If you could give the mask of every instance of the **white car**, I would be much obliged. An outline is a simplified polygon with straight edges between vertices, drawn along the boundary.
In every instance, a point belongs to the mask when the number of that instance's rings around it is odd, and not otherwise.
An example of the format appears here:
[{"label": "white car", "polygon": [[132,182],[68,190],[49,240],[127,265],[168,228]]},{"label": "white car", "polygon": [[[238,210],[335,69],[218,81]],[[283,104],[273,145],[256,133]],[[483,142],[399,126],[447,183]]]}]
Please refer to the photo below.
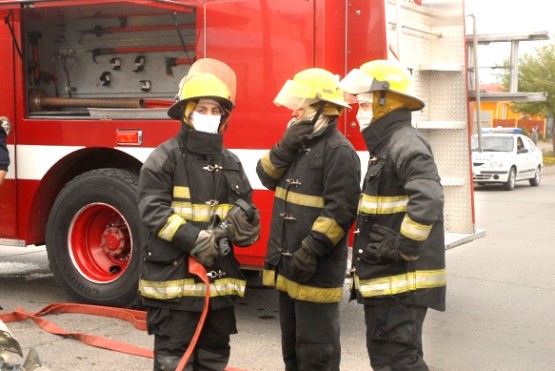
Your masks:
[{"label": "white car", "polygon": [[494,184],[502,184],[506,190],[513,190],[517,181],[528,180],[531,186],[536,186],[540,184],[543,161],[543,154],[528,137],[520,133],[520,129],[482,129],[482,138],[481,152],[478,143],[478,134],[473,135],[471,140],[473,181],[479,185]]}]

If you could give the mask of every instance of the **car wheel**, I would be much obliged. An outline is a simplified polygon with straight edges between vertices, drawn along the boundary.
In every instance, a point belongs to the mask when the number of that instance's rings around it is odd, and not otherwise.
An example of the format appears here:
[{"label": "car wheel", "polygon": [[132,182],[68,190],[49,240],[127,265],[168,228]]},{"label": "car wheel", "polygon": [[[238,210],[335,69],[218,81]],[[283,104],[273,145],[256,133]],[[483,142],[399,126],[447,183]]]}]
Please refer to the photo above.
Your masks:
[{"label": "car wheel", "polygon": [[538,166],[535,171],[534,178],[530,179],[529,180],[530,185],[533,186],[539,186],[541,179],[541,168],[542,167]]},{"label": "car wheel", "polygon": [[516,181],[516,169],[513,165],[513,167],[511,167],[507,181],[508,182],[505,182],[503,186],[505,190],[510,191],[511,191],[514,189]]}]

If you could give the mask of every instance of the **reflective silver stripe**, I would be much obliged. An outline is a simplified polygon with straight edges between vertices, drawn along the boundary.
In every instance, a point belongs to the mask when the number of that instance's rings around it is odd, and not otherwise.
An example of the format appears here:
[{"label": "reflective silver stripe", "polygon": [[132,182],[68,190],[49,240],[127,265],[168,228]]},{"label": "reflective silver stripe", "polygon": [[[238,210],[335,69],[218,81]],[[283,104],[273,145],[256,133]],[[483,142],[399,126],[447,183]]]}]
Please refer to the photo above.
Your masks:
[{"label": "reflective silver stripe", "polygon": [[354,278],[355,282],[355,287],[363,297],[372,297],[388,295],[393,295],[422,289],[446,286],[446,269],[438,270],[423,270],[392,276],[383,277],[372,279],[360,279],[356,274]]},{"label": "reflective silver stripe", "polygon": [[166,241],[171,242],[178,228],[187,222],[181,217],[177,215],[173,214],[168,219],[165,225],[161,229],[158,234],[158,237]]},{"label": "reflective silver stripe", "polygon": [[[155,299],[165,300],[182,297],[204,297],[206,294],[206,284],[196,282],[192,279],[186,279],[160,282],[156,281],[150,281],[141,279],[139,283],[139,290],[142,296]],[[225,278],[216,280],[210,284],[210,297],[236,295],[240,297],[244,297],[246,286],[244,280],[233,278]]]},{"label": "reflective silver stripe", "polygon": [[182,202],[174,201],[170,204],[175,213],[185,220],[199,222],[209,222],[214,215],[218,215],[222,220],[233,206],[232,204],[219,204],[215,206],[208,205],[202,204],[193,204],[189,202]]},{"label": "reflective silver stripe", "polygon": [[433,225],[428,225],[420,224],[414,221],[406,214],[400,228],[400,232],[405,236],[413,240],[418,241],[423,241],[427,239],[429,235]]},{"label": "reflective silver stripe", "polygon": [[404,195],[400,196],[373,196],[365,194],[362,194],[360,199],[359,206],[359,213],[372,214],[392,214],[407,211],[408,196]]}]

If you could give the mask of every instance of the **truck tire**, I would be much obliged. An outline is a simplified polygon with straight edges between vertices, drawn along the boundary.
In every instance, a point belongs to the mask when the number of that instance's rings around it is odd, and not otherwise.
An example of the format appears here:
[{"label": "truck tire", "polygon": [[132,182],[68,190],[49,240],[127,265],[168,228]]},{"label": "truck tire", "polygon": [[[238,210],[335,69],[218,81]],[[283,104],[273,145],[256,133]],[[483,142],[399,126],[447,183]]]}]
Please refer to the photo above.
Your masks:
[{"label": "truck tire", "polygon": [[137,205],[137,196],[138,174],[120,169],[99,169],[90,171],[78,176],[66,185],[56,199],[49,216],[46,231],[46,245],[50,268],[57,282],[71,295],[81,302],[100,305],[119,306],[129,306],[135,304],[137,299],[141,244],[143,239],[142,224]]}]

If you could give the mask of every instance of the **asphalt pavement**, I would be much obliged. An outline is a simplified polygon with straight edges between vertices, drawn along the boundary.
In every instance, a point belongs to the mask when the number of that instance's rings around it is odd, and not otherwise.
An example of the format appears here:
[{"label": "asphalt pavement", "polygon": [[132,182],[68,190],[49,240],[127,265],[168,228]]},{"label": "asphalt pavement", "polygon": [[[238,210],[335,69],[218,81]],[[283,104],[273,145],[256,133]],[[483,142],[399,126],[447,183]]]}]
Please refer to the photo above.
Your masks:
[{"label": "asphalt pavement", "polygon": [[[538,371],[555,369],[555,323],[552,319],[555,306],[555,242],[555,166],[544,170],[540,187],[530,187],[527,182],[518,182],[514,191],[505,191],[496,186],[478,187],[475,192],[476,226],[487,230],[484,238],[447,250],[448,287],[446,312],[429,311],[424,327],[424,348],[425,358],[432,371]],[[245,298],[238,302],[237,311],[239,334],[232,337],[232,352],[230,366],[248,370],[269,371],[284,370],[280,355],[280,337],[276,295],[273,290],[250,287]],[[44,247],[16,247],[0,246],[0,303],[6,312],[20,306],[32,313],[51,303],[72,301],[57,284],[49,271]],[[37,350],[46,367],[53,371],[96,370],[152,370],[151,359],[127,355],[85,345],[73,339],[59,337],[45,332],[29,320],[7,324],[14,335],[21,342],[25,354],[31,346]],[[60,314],[46,317],[66,330],[94,334],[130,343],[150,349],[152,345],[152,337],[121,320],[72,314]],[[365,335],[362,306],[347,300],[347,281],[344,299],[341,305],[342,370],[370,370],[364,343]]]}]

